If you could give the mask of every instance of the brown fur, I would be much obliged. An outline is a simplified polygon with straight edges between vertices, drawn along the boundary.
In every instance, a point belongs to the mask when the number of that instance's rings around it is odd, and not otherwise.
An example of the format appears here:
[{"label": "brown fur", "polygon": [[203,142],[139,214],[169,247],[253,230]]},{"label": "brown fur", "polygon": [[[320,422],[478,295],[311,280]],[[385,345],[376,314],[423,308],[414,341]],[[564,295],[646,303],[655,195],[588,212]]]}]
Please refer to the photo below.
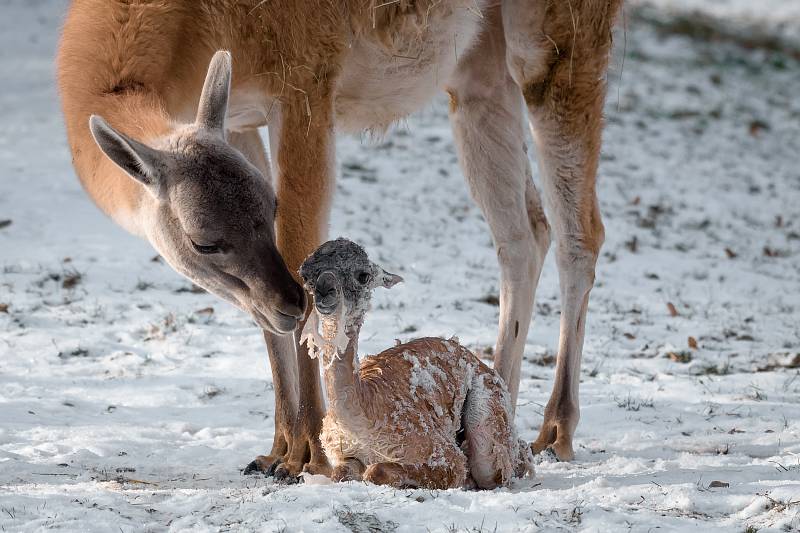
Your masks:
[{"label": "brown fur", "polygon": [[[457,77],[449,84],[456,135],[464,138],[462,161],[473,190],[489,220],[501,263],[515,264],[527,282],[507,277],[508,289],[501,297],[501,332],[497,350],[502,373],[515,400],[521,356],[533,301],[513,302],[512,295],[535,286],[549,235],[536,189],[523,183],[529,175],[497,166],[490,168],[464,160],[474,146],[491,145],[475,122],[455,120],[461,115],[493,108],[500,97],[509,110],[522,90],[536,132],[540,158],[547,163],[545,190],[554,207],[560,270],[574,258],[582,274],[561,275],[565,308],[556,384],[537,447],[553,444],[559,426],[558,456],[570,458],[572,434],[577,420],[577,385],[569,381],[578,373],[586,303],[603,232],[594,191],[601,127],[602,77],[606,68],[611,25],[621,0],[505,0],[488,8],[483,0],[404,0],[386,5],[378,0],[249,0],[175,0],[171,2],[76,0],[70,6],[59,51],[58,77],[73,163],[84,187],[100,208],[133,233],[146,234],[138,214],[148,199],[143,188],[101,153],[86,126],[90,114],[99,114],[121,132],[145,143],[160,139],[194,117],[206,66],[215,50],[229,49],[234,61],[231,97],[238,114],[233,127],[245,136],[229,138],[265,176],[269,170],[254,138],[246,134],[270,122],[273,136],[278,200],[276,243],[291,273],[324,237],[333,187],[334,127],[380,129],[421,105],[432,90],[388,92],[370,108],[369,97],[358,92],[363,70],[344,76],[350,55],[360,50],[387,84],[419,79],[418,85],[446,82],[451,65],[439,74],[438,63],[458,57]],[[285,471],[294,475],[307,463],[312,471],[328,469],[317,438],[322,414],[315,362],[308,357],[293,341],[266,334],[276,383],[278,413],[273,452],[257,466],[268,471],[283,459]],[[501,43],[482,53],[469,53],[473,34],[466,30],[463,43],[435,56],[430,47],[456,10],[482,12],[474,17],[484,28],[481,42]],[[528,210],[531,232],[508,231],[509,203],[520,199]],[[496,130],[514,119],[505,114],[484,113]],[[522,266],[516,262],[529,246],[541,256]],[[477,75],[490,60],[502,74],[488,78]],[[300,379],[297,405],[285,405],[297,385],[292,379]],[[520,146],[502,148],[520,158],[522,133],[513,140]],[[247,98],[257,98],[259,111],[247,114]],[[492,186],[493,180],[513,179],[518,187]],[[296,364],[296,372],[282,367]]]},{"label": "brown fur", "polygon": [[529,469],[529,450],[527,444],[516,439],[510,395],[502,378],[454,339],[422,338],[398,345],[360,362],[357,353],[358,336],[371,300],[371,291],[379,287],[391,288],[403,279],[371,262],[362,248],[351,241],[340,238],[324,244],[304,261],[299,272],[307,289],[313,294],[315,311],[301,338],[315,356],[321,356],[329,403],[320,438],[324,449],[334,468],[332,477],[336,480],[365,480],[398,487],[411,486],[443,489],[464,486],[467,481],[481,488],[492,488],[508,484],[514,475],[520,476]]},{"label": "brown fur", "polygon": [[[363,479],[377,484],[442,489],[460,487],[473,483],[482,489],[506,485],[512,477],[527,472],[526,451],[520,449],[514,432],[508,393],[502,380],[475,356],[455,341],[436,338],[423,338],[399,345],[367,358],[355,369],[355,338],[340,361],[333,361],[325,379],[331,405],[324,420],[321,436],[323,446],[334,467],[333,479],[338,481]],[[455,437],[461,430],[464,434],[464,443],[460,448]],[[420,375],[432,378],[432,383],[417,382]],[[480,422],[462,419],[480,417]],[[329,353],[325,363],[331,364]]]}]

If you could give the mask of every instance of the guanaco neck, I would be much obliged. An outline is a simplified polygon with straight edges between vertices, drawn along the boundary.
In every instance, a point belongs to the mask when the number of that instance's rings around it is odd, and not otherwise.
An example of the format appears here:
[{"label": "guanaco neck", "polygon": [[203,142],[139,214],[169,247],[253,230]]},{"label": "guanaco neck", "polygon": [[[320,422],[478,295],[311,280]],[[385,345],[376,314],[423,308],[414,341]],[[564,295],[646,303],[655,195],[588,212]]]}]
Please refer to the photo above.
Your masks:
[{"label": "guanaco neck", "polygon": [[348,340],[344,353],[340,353],[336,341],[339,327],[345,327],[343,319],[329,318],[323,318],[321,322],[322,336],[325,341],[322,351],[322,363],[324,367],[324,380],[329,404],[328,408],[340,418],[345,419],[357,413],[363,414],[360,402],[360,388],[359,364],[357,352],[358,348],[358,338],[361,326],[358,321],[344,331]]},{"label": "guanaco neck", "polygon": [[158,207],[154,197],[146,191],[144,186],[129,176],[106,156],[102,153],[92,137],[89,126],[89,118],[92,113],[101,115],[115,128],[133,138],[151,146],[158,147],[159,141],[174,131],[174,125],[164,110],[158,96],[140,89],[134,89],[123,93],[106,95],[96,99],[94,104],[88,104],[85,100],[76,105],[77,109],[69,108],[76,103],[65,98],[63,103],[65,110],[67,134],[73,156],[73,164],[83,187],[95,203],[110,217],[129,232],[147,238],[147,220],[152,220],[151,212]]}]

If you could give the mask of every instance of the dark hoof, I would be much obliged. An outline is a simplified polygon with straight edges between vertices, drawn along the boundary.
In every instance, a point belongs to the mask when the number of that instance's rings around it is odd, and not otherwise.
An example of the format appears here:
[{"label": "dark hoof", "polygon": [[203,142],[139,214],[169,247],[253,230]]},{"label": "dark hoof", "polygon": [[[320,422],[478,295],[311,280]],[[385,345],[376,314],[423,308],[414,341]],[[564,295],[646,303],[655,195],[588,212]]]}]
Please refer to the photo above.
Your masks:
[{"label": "dark hoof", "polygon": [[242,471],[243,475],[248,475],[263,474],[268,477],[273,475],[277,467],[281,462],[280,458],[273,462],[265,471],[261,465],[264,463],[257,458],[249,463]]},{"label": "dark hoof", "polygon": [[245,475],[252,475],[262,473],[262,472],[257,460],[253,460],[243,469],[242,474]]},{"label": "dark hoof", "polygon": [[278,467],[282,462],[279,458],[276,461],[272,463],[266,471],[265,474],[267,476],[275,476],[276,471]]},{"label": "dark hoof", "polygon": [[273,476],[275,481],[284,484],[288,485],[295,484],[299,482],[301,478],[298,476],[291,474],[287,468],[283,465],[277,465],[273,470]]}]

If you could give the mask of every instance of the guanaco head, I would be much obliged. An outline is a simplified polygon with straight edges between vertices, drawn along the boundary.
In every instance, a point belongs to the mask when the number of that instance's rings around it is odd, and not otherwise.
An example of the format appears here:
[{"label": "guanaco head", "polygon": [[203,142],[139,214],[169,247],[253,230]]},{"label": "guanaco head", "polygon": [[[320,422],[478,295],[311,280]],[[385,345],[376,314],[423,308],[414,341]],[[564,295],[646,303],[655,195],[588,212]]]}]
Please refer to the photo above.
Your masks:
[{"label": "guanaco head", "polygon": [[376,264],[371,262],[363,248],[350,240],[340,238],[323,244],[303,262],[299,272],[308,291],[312,294],[316,311],[323,317],[341,313],[347,325],[356,324],[360,325],[369,306],[372,290],[379,286],[390,288],[404,279],[399,276],[388,272]]},{"label": "guanaco head", "polygon": [[178,127],[172,134],[146,145],[117,131],[98,116],[91,116],[90,127],[95,140],[103,152],[133,179],[142,184],[148,194],[145,226],[149,240],[171,266],[194,282],[251,314],[257,324],[268,331],[283,334],[295,329],[305,310],[305,294],[299,284],[294,281],[276,247],[274,224],[276,208],[276,197],[273,187],[257,168],[226,141],[225,119],[231,80],[231,58],[229,53],[220,51],[213,56],[206,76],[195,123]]}]

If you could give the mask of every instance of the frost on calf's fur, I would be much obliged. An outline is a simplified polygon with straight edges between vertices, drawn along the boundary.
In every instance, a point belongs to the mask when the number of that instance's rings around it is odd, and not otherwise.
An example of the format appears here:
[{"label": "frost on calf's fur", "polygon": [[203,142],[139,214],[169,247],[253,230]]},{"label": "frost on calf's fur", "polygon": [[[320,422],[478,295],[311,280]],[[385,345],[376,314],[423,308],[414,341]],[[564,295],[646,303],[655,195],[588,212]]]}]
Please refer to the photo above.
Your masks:
[{"label": "frost on calf's fur", "polygon": [[[529,471],[527,462],[520,452],[505,384],[500,377],[454,339],[424,338],[399,345],[359,362],[357,355],[357,338],[369,304],[371,291],[378,286],[390,287],[399,280],[368,260],[363,248],[343,238],[324,244],[305,261],[300,271],[307,287],[314,295],[314,308],[300,339],[307,344],[312,357],[323,357],[326,389],[330,400],[320,439],[339,476],[351,479],[361,474],[354,464],[364,465],[366,480],[398,486],[421,486],[431,488],[461,487],[469,480],[481,488],[490,488],[508,484],[514,474],[522,475]],[[455,439],[463,425],[463,451]],[[346,475],[340,468],[351,470]]]},{"label": "frost on calf's fur", "polygon": [[333,355],[328,363],[323,363],[328,367],[346,351],[348,340],[343,328],[338,326],[345,323],[343,317],[343,311],[341,309],[338,317],[330,320],[334,320],[336,333],[335,337],[331,340],[325,339],[319,330],[320,324],[320,318],[316,310],[312,310],[302,331],[300,340],[300,344],[306,344],[310,358],[321,358],[321,355],[326,348],[331,349]]}]

